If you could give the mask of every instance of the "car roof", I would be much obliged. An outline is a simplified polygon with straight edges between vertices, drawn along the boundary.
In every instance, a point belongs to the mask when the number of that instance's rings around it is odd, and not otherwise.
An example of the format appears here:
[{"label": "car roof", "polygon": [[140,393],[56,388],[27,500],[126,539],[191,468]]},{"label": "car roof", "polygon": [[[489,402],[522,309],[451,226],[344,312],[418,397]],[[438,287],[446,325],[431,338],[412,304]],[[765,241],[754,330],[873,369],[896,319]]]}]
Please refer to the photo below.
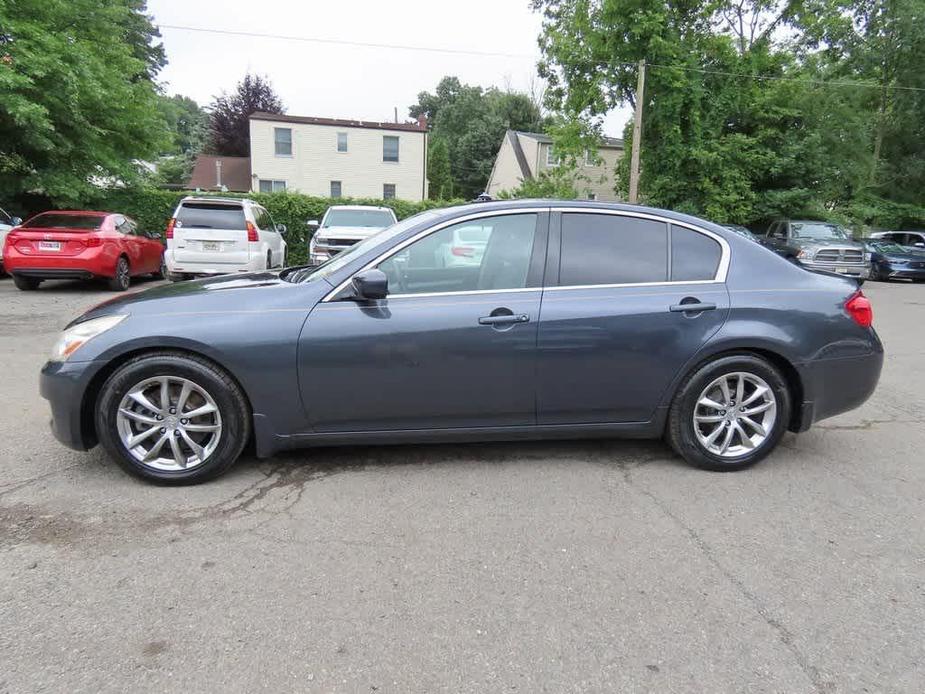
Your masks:
[{"label": "car roof", "polygon": [[333,205],[328,208],[328,210],[336,209],[339,210],[372,210],[393,212],[392,208],[385,206],[361,205]]},{"label": "car roof", "polygon": [[248,204],[259,205],[254,200],[246,198],[231,198],[207,196],[187,196],[181,199],[180,204],[187,202],[202,202],[224,204],[239,204],[241,205]]}]

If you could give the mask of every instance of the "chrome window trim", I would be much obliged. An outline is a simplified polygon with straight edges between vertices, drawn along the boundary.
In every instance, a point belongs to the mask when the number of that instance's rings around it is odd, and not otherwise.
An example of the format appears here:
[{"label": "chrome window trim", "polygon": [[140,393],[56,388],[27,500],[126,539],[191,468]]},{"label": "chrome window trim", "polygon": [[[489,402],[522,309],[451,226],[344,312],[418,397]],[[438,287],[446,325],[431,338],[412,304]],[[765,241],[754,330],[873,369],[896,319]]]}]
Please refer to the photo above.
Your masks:
[{"label": "chrome window trim", "polygon": [[550,206],[518,208],[477,212],[448,220],[427,228],[381,254],[352,274],[324,297],[320,303],[328,303],[348,285],[356,274],[372,268],[421,238],[450,226],[475,219],[514,214],[536,214],[546,212],[613,215],[646,219],[686,228],[709,237],[718,242],[721,248],[721,256],[714,279],[708,280],[682,280],[655,282],[554,286],[492,290],[475,290],[406,294],[390,294],[389,298],[468,295],[505,292],[554,291],[577,289],[601,289],[635,287],[652,287],[699,284],[722,284],[727,280],[731,253],[728,241],[718,234],[692,223],[676,220],[657,214],[627,210],[616,210],[601,208],[567,207]]}]

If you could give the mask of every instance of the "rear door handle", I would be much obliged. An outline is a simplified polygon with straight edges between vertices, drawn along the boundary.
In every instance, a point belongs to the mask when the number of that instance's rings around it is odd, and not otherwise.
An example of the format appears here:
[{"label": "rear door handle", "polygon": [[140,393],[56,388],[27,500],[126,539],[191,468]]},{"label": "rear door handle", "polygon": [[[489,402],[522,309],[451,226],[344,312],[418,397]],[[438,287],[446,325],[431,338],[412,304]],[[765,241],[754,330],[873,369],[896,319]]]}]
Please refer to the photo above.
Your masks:
[{"label": "rear door handle", "polygon": [[492,315],[478,318],[478,323],[482,325],[493,325],[519,323],[524,323],[529,322],[530,318],[527,314],[518,314],[516,315],[508,314],[502,315]]},{"label": "rear door handle", "polygon": [[716,303],[691,302],[671,305],[669,309],[672,312],[695,313],[716,309]]}]

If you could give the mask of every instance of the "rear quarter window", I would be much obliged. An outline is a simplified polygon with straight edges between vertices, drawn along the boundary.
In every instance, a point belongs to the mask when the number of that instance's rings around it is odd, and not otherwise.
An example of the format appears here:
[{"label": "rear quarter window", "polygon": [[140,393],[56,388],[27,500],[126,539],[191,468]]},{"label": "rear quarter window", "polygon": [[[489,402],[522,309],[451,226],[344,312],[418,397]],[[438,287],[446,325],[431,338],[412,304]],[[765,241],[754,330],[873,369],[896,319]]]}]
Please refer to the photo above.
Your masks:
[{"label": "rear quarter window", "polygon": [[562,216],[561,260],[559,286],[614,284],[629,284],[666,281],[668,272],[668,225],[658,221],[624,216],[587,213],[567,213]]},{"label": "rear quarter window", "polygon": [[721,256],[721,248],[719,243],[710,237],[687,228],[671,225],[671,281],[689,281],[714,280]]},{"label": "rear quarter window", "polygon": [[178,225],[183,228],[204,228],[242,230],[246,230],[246,221],[243,207],[208,203],[182,203],[176,217]]}]

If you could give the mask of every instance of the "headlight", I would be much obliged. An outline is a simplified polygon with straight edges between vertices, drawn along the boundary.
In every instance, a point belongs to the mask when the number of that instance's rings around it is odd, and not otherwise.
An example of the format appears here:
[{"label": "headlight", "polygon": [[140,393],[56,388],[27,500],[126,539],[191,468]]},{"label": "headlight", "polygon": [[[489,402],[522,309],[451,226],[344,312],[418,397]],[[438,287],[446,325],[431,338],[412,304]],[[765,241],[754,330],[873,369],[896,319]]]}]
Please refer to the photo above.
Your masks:
[{"label": "headlight", "polygon": [[808,250],[804,249],[800,249],[796,255],[796,258],[801,260],[810,258],[812,255]]},{"label": "headlight", "polygon": [[864,255],[864,262],[868,262],[868,264],[871,260],[872,255],[868,252],[865,252]]},{"label": "headlight", "polygon": [[64,330],[52,349],[50,360],[58,362],[66,361],[74,352],[91,339],[114,327],[128,316],[123,314],[105,316],[82,322]]}]

